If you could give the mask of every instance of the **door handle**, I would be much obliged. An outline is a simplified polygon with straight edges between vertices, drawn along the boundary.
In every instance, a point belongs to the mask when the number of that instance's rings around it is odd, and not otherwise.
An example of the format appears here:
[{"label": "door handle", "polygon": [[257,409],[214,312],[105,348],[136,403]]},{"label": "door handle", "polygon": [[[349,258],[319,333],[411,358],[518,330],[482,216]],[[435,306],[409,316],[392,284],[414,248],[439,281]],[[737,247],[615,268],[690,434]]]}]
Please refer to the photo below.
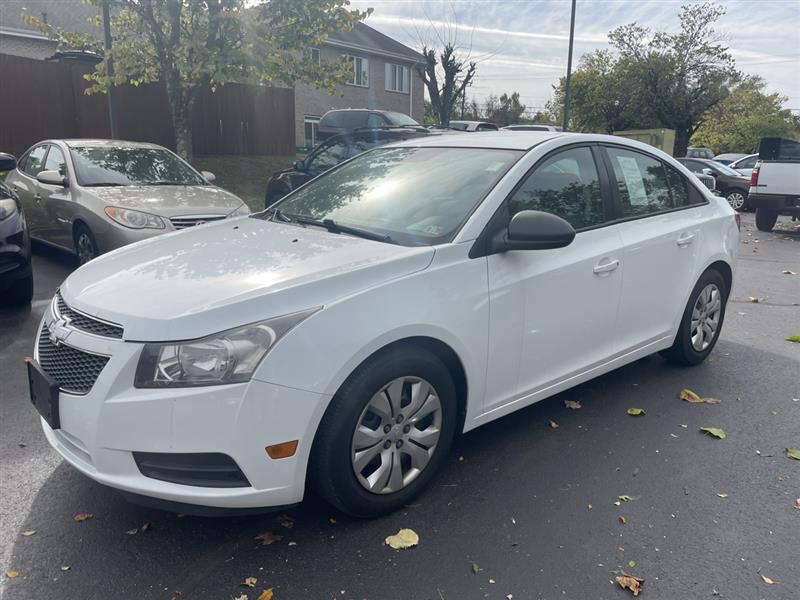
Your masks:
[{"label": "door handle", "polygon": [[37,193],[37,194],[34,195],[34,199],[37,201],[41,201],[41,195]]},{"label": "door handle", "polygon": [[599,263],[592,269],[595,274],[601,274],[610,272],[615,270],[618,268],[620,261],[617,259],[612,260],[604,259]]},{"label": "door handle", "polygon": [[676,242],[679,247],[685,247],[689,245],[694,241],[695,235],[690,233],[681,235]]}]

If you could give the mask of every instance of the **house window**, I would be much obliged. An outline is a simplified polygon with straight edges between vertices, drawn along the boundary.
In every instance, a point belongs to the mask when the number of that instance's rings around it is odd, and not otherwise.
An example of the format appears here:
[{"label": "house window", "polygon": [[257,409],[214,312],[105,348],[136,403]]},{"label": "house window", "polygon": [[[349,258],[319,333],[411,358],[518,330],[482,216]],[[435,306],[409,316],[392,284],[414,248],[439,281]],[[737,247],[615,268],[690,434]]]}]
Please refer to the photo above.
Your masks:
[{"label": "house window", "polygon": [[352,79],[347,83],[350,85],[365,87],[369,87],[369,69],[368,60],[360,57],[348,56],[345,58],[353,67],[353,74]]},{"label": "house window", "polygon": [[304,119],[304,146],[309,149],[310,149],[316,146],[318,135],[318,126],[320,119],[319,117],[307,116]]},{"label": "house window", "polygon": [[320,49],[318,48],[310,48],[310,57],[313,64],[319,65],[321,62],[321,58]]},{"label": "house window", "polygon": [[396,64],[386,63],[385,89],[388,91],[400,92],[405,93],[409,93],[410,75],[408,67]]}]

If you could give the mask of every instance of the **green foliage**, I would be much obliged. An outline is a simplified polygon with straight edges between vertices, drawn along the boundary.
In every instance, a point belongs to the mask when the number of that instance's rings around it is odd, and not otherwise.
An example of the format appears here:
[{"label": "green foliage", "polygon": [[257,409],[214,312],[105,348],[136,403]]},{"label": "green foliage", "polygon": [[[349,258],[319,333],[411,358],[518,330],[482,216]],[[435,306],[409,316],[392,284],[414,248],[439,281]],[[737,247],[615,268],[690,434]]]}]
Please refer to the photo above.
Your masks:
[{"label": "green foliage", "polygon": [[499,98],[491,94],[486,100],[485,118],[498,126],[504,126],[520,122],[526,108],[520,101],[520,96],[518,92],[513,92],[510,96],[504,92]]},{"label": "green foliage", "polygon": [[750,153],[757,152],[760,139],[764,137],[792,137],[795,130],[795,122],[790,110],[781,107],[787,98],[776,93],[768,94],[764,92],[765,84],[760,77],[749,77],[733,90],[730,95],[707,113],[700,127],[691,139],[692,145],[711,148],[717,153],[735,152]]}]

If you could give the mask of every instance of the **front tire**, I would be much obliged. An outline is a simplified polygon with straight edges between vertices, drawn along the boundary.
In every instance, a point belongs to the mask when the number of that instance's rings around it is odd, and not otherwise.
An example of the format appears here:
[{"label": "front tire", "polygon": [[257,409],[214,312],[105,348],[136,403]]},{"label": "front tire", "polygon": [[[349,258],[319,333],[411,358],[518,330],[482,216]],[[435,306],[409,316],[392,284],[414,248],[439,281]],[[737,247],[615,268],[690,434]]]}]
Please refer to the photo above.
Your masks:
[{"label": "front tire", "polygon": [[96,257],[100,254],[94,235],[88,227],[82,224],[78,224],[75,229],[73,236],[74,246],[79,265],[85,264]]},{"label": "front tire", "polygon": [[10,286],[0,297],[0,305],[5,306],[15,306],[19,305],[30,304],[33,296],[34,285],[32,269],[30,267],[27,274],[19,279],[12,282]]},{"label": "front tire", "polygon": [[756,210],[756,225],[758,230],[766,232],[771,232],[775,226],[778,216],[777,211],[759,207]]},{"label": "front tire", "polygon": [[447,367],[437,356],[424,348],[402,346],[382,352],[362,365],[343,385],[334,397],[323,418],[313,447],[310,471],[312,485],[323,498],[343,512],[355,517],[370,518],[391,512],[405,505],[429,483],[446,457],[456,432],[457,416],[456,389]]},{"label": "front tire", "polygon": [[694,288],[684,312],[675,340],[671,348],[660,352],[669,362],[687,366],[697,365],[704,361],[713,349],[719,337],[722,328],[729,291],[724,278],[717,270],[709,269],[701,276]]}]

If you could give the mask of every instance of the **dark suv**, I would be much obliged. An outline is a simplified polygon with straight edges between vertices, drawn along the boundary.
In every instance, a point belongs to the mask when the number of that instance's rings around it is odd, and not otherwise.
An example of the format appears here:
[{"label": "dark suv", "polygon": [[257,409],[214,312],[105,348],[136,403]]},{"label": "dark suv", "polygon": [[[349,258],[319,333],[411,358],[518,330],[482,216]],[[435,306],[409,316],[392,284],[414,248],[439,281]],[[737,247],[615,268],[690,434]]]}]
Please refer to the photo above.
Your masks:
[{"label": "dark suv", "polygon": [[[31,243],[22,207],[17,194],[0,179],[0,305],[19,304],[30,303],[33,293],[33,280],[31,262]],[[16,159],[8,154],[0,153],[0,173],[16,169]]]},{"label": "dark suv", "polygon": [[750,178],[745,176],[731,168],[715,161],[695,158],[678,158],[677,160],[683,164],[691,171],[698,174],[706,174],[715,178],[715,188],[719,195],[724,196],[734,210],[746,210],[750,208],[747,201],[750,182]]},{"label": "dark suv", "polygon": [[405,128],[394,128],[390,129],[375,129],[337,135],[321,143],[310,152],[305,159],[296,161],[292,167],[275,173],[268,181],[265,198],[265,207],[269,206],[296,188],[347,159],[378,146],[422,136],[433,135],[427,129]]},{"label": "dark suv", "polygon": [[415,129],[424,129],[421,125],[409,116],[402,113],[391,111],[364,109],[338,109],[329,111],[323,115],[318,124],[318,140],[323,141],[337,134],[354,132],[358,130],[383,128],[404,127]]}]

